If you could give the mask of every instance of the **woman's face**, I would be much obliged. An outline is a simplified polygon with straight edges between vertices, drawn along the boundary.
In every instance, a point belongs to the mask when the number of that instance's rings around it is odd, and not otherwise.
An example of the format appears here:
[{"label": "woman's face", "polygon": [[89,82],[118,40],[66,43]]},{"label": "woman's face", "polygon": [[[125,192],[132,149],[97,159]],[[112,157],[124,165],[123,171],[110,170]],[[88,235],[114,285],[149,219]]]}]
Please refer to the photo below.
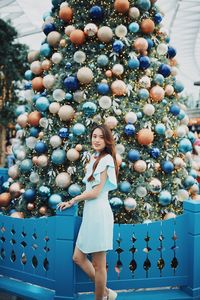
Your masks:
[{"label": "woman's face", "polygon": [[101,152],[105,147],[106,146],[105,143],[102,131],[100,130],[102,129],[97,128],[93,131],[92,136],[92,148],[96,151]]}]

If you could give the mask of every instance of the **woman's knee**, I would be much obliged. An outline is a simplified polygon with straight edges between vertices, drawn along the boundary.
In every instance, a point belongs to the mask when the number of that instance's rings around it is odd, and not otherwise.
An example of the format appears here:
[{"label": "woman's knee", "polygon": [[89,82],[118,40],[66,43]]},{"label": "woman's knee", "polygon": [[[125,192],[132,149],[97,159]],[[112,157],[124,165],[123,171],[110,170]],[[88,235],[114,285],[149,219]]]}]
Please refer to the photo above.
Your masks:
[{"label": "woman's knee", "polygon": [[75,264],[80,265],[83,263],[84,263],[85,258],[77,254],[74,254],[73,256],[73,260]]}]

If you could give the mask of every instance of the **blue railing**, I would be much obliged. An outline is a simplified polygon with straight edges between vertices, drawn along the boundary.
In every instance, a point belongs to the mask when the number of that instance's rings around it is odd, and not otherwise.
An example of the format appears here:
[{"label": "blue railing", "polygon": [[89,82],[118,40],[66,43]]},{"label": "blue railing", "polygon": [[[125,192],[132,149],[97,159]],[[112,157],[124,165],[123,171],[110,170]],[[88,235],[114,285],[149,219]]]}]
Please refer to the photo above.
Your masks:
[{"label": "blue railing", "polygon": [[[128,289],[173,286],[181,287],[192,297],[200,297],[200,278],[199,274],[200,266],[200,201],[184,201],[184,214],[174,219],[147,224],[129,225],[114,225],[114,249],[108,253],[107,261],[108,265],[108,285],[114,289]],[[0,220],[0,274],[7,277],[16,279],[43,287],[48,296],[40,299],[76,299],[77,293],[94,290],[93,284],[80,269],[73,264],[72,257],[74,246],[81,219],[77,217],[75,207],[62,212],[57,212],[57,216],[45,218],[17,219],[1,215]],[[28,291],[30,299],[38,299],[30,296],[36,286],[31,286]],[[3,277],[0,280],[0,289],[6,289],[3,285]],[[23,295],[22,290],[15,293]]]}]

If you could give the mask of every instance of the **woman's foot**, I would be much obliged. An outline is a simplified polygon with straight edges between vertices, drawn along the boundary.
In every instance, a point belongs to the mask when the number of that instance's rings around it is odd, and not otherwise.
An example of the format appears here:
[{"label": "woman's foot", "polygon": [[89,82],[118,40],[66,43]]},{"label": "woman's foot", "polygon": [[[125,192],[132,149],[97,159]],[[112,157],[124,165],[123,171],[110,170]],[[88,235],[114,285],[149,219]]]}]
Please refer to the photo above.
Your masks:
[{"label": "woman's foot", "polygon": [[115,300],[117,297],[117,293],[114,291],[110,289],[109,288],[108,295],[107,299],[110,300]]}]

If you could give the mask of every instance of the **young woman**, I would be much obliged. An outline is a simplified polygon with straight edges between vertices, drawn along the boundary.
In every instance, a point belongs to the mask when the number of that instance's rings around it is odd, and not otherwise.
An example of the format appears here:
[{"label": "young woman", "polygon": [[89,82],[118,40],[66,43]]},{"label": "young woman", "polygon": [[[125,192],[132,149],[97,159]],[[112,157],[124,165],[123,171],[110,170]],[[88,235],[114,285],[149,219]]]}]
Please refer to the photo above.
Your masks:
[{"label": "young woman", "polygon": [[[68,208],[77,203],[85,200],[82,222],[79,232],[73,257],[74,262],[81,267],[86,274],[95,282],[95,300],[113,300],[117,298],[117,293],[111,290],[106,287],[107,278],[106,263],[106,251],[113,249],[113,214],[108,199],[108,192],[117,188],[117,180],[118,168],[116,158],[115,143],[110,129],[105,125],[98,125],[91,131],[91,139],[92,147],[95,152],[91,157],[90,161],[86,168],[86,174],[83,180],[86,185],[86,189],[82,194],[75,197],[69,201],[60,203],[58,206],[61,210]],[[92,255],[92,264],[87,256],[90,252]]]}]

